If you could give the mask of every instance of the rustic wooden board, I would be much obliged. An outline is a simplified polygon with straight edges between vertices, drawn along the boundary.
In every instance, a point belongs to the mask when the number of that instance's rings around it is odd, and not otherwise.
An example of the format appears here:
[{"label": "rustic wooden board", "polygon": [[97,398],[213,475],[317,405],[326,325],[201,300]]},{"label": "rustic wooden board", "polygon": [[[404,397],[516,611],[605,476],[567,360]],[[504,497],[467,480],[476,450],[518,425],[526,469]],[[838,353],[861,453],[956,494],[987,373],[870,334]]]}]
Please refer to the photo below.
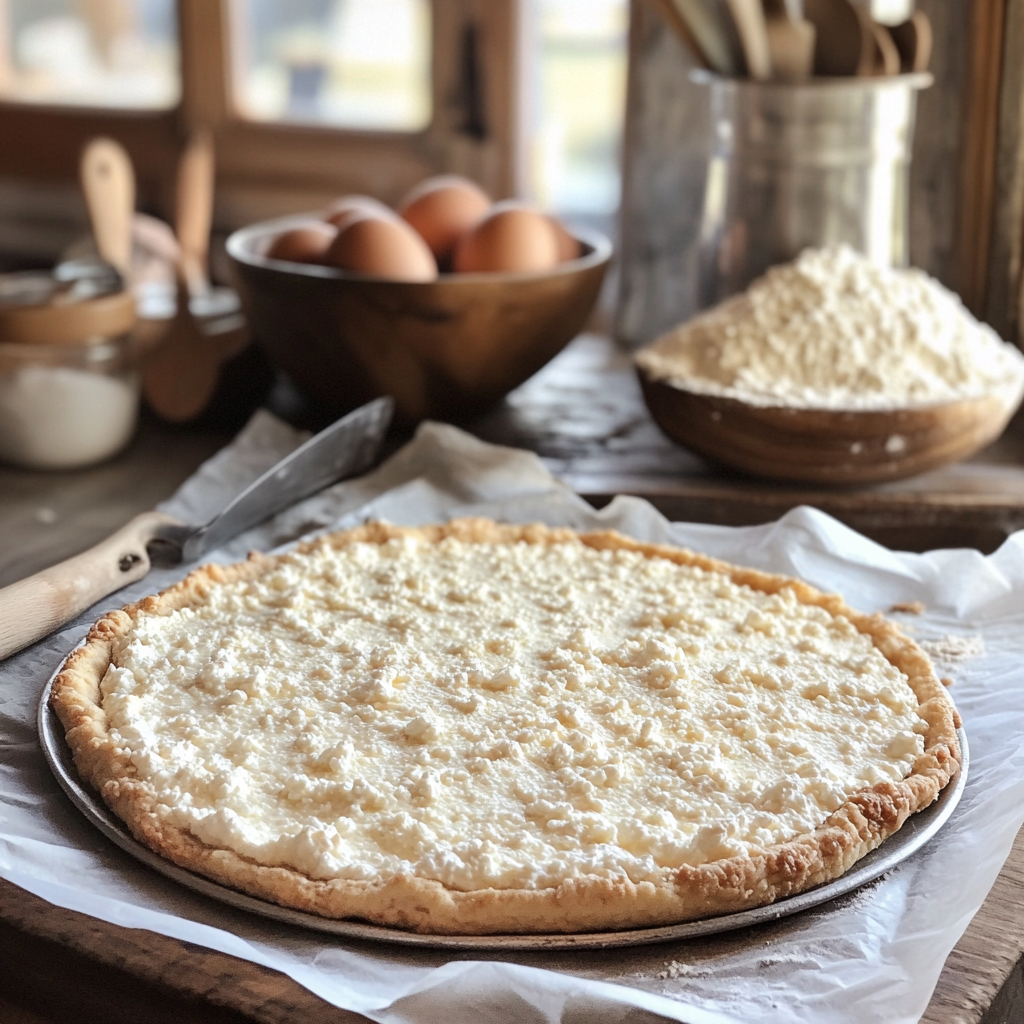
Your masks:
[{"label": "rustic wooden board", "polygon": [[[799,500],[814,502],[876,534],[903,530],[910,542],[945,531],[960,544],[1001,536],[1024,520],[1024,424],[1016,423],[1010,433],[973,461],[899,484],[844,492],[795,490],[725,476],[661,436],[645,411],[628,357],[603,338],[591,336],[580,340],[475,427],[482,437],[534,448],[559,475],[597,502],[623,490],[648,496],[671,517],[723,522],[753,522],[773,518]],[[148,932],[131,931],[57,908],[6,882],[0,884],[0,963],[15,963],[4,951],[17,949],[20,933],[45,962],[49,976],[67,978],[68,1019],[87,1019],[70,1012],[90,983],[89,963],[104,964],[117,973],[108,990],[128,1000],[106,1019],[144,1024],[167,1021],[167,994],[210,1010],[195,1020],[232,1024],[240,1018],[274,1024],[308,1019],[333,1024],[353,1024],[366,1018],[332,1008],[286,977],[253,964]],[[102,467],[70,474],[43,474],[0,469],[0,581],[40,567],[111,532],[140,508],[170,494],[183,477],[222,443],[222,437],[198,432],[183,433],[149,421],[128,453]],[[1024,831],[988,899],[949,958],[923,1022],[927,1024],[985,1024],[1024,1019],[1024,987],[1018,985],[1024,965]],[[0,971],[0,1019],[4,1019],[5,1003],[28,1005],[29,971]],[[37,515],[43,508],[59,512],[55,523]],[[217,1006],[236,1011],[222,1019],[213,1013]],[[43,1024],[60,1017],[38,1014]]]},{"label": "rustic wooden board", "polygon": [[931,471],[908,480],[852,489],[761,482],[716,468],[665,438],[650,419],[632,368],[631,356],[602,336],[582,336],[546,368],[510,396],[503,405],[472,428],[480,437],[498,443],[528,448],[541,455],[551,470],[595,504],[603,504],[618,492],[645,497],[670,519],[740,525],[768,522],[799,504],[815,506],[890,547],[917,551],[950,546],[968,546],[991,552],[1013,531],[1024,527],[1024,418],[1018,415],[1002,438],[967,462]]},{"label": "rustic wooden board", "polygon": [[[1024,968],[1024,828],[1018,835],[1010,855],[980,911],[974,918],[948,958],[921,1024],[1011,1024],[1024,1020],[1024,991],[1015,986]],[[997,999],[1003,989],[1011,986],[1012,1002]]]},{"label": "rustic wooden board", "polygon": [[[258,965],[157,934],[126,929],[59,908],[5,881],[0,879],[0,920],[27,936],[47,941],[39,950],[48,957],[47,971],[51,977],[64,976],[68,1002],[72,1004],[76,989],[86,991],[92,981],[77,959],[81,956],[117,971],[122,992],[112,996],[108,1021],[138,1024],[164,1024],[159,989],[175,994],[178,1004],[198,1003],[230,1008],[261,1024],[286,1024],[303,1019],[331,1024],[359,1024],[368,1018],[332,1007],[284,975]],[[1024,897],[1024,829],[988,897],[948,959],[921,1024],[1003,1024],[1024,1019],[1024,999],[998,1006],[1007,1014],[995,1019],[987,1014],[1008,981],[1012,983],[1024,964],[1024,931],[1020,926]],[[19,1002],[19,986],[13,978],[0,988],[0,995]],[[119,1001],[129,1004],[135,1017],[124,1017],[118,1013]],[[219,1018],[195,1015],[188,1018],[212,1024]],[[152,1017],[145,1014],[148,999],[153,1005]],[[0,953],[5,946],[0,930]]]},{"label": "rustic wooden board", "polygon": [[[86,976],[77,956],[111,969],[125,983],[138,982],[127,994],[111,992],[108,1020],[117,1020],[126,1002],[137,1014],[134,1024],[146,1024],[167,1019],[159,1011],[159,989],[177,995],[179,1011],[190,1003],[231,1008],[243,1014],[245,1019],[271,1024],[290,1024],[295,1021],[316,1021],[325,1024],[356,1024],[369,1020],[361,1015],[337,1009],[282,974],[246,961],[154,933],[122,928],[76,912],[66,911],[0,878],[0,919],[26,935],[56,944],[46,952],[57,959],[48,966],[51,979],[65,974],[58,968],[65,963],[71,970],[65,981],[67,1003],[74,1003],[76,988],[83,993],[82,1017],[68,1015],[65,1020],[80,1020],[99,1008],[90,1005],[89,987],[112,975],[102,971],[100,980]],[[147,996],[157,1007],[148,1020],[144,1016]],[[22,1001],[39,1004],[39,997],[33,992],[22,996]],[[21,993],[11,990],[11,1001]],[[193,1020],[192,1013],[178,1019]],[[5,987],[14,990],[12,979]]]},{"label": "rustic wooden board", "polygon": [[189,477],[198,465],[230,441],[232,435],[226,431],[171,428],[146,416],[129,448],[114,459],[89,469],[45,472],[0,466],[0,588],[81,551],[103,539],[140,512],[151,509]]}]

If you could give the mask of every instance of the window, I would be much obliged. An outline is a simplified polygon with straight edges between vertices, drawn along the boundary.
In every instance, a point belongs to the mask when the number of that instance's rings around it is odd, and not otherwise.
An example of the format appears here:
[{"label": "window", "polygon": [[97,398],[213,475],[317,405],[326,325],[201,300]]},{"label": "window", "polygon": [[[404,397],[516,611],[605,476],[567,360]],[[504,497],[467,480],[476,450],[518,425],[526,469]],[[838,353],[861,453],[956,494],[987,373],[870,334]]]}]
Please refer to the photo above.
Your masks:
[{"label": "window", "polygon": [[531,0],[526,50],[529,55],[530,119],[532,125],[529,182],[533,194],[543,206],[570,217],[609,221],[618,209],[620,187],[620,148],[625,101],[628,6],[625,0]]},{"label": "window", "polygon": [[[77,219],[64,232],[81,231],[85,216],[76,189],[78,156],[89,137],[110,133],[126,146],[135,164],[140,207],[170,219],[175,167],[185,140],[196,127],[213,131],[217,162],[217,226],[223,230],[280,213],[314,208],[344,192],[366,192],[392,202],[422,177],[451,170],[475,178],[497,198],[521,193],[521,114],[516,77],[521,43],[520,0],[176,0],[0,0],[0,103],[0,137],[20,144],[0,146],[0,220],[5,238],[29,236],[40,218],[50,220],[47,238],[31,256],[37,262],[58,233],[57,220],[77,209]],[[78,68],[90,67],[90,85],[84,89],[80,73],[49,59],[47,75],[34,77],[15,52],[41,23],[51,45],[61,32],[77,40]],[[144,88],[129,76],[149,74]],[[129,56],[106,59],[114,50]]]},{"label": "window", "polygon": [[0,0],[0,136],[21,144],[0,147],[0,223],[19,218],[30,233],[33,219],[63,217],[75,206],[78,154],[92,135],[109,133],[126,145],[136,166],[141,207],[170,218],[174,169],[184,141],[196,126],[212,129],[217,149],[217,224],[223,229],[280,213],[313,208],[343,192],[368,192],[390,202],[425,175],[449,171],[474,177],[497,198],[525,194],[561,214],[612,226],[619,193],[619,150],[624,97],[627,0]]},{"label": "window", "polygon": [[4,0],[0,0],[0,44],[0,97],[17,102],[142,109],[166,109],[175,106],[181,93],[174,0]]},{"label": "window", "polygon": [[284,4],[270,0],[242,0],[235,7],[235,103],[239,114],[254,120],[318,124],[337,127],[415,131],[426,129],[431,117],[430,72],[431,10],[427,0],[314,0]]},{"label": "window", "polygon": [[[426,175],[448,171],[472,176],[497,198],[524,194],[571,220],[588,220],[610,230],[617,215],[627,36],[631,54],[631,189],[675,172],[671,163],[644,148],[644,139],[673,138],[688,115],[667,71],[686,57],[659,24],[656,6],[646,0],[0,0],[0,260],[51,259],[86,223],[76,184],[79,154],[90,136],[112,134],[128,148],[136,167],[140,207],[171,220],[175,166],[185,141],[198,126],[212,130],[217,154],[217,226],[222,230],[277,214],[315,208],[344,192],[367,192],[390,202]],[[956,4],[919,0],[933,22],[942,71],[927,99],[938,108],[934,118],[920,117],[918,133],[934,159],[915,166],[919,187],[946,216],[922,218],[918,230],[951,268],[941,276],[1007,336],[1019,329],[1024,213],[1024,78],[1017,52],[1024,32],[1024,7],[999,3]],[[623,217],[622,253],[636,266],[651,259],[650,246],[678,247],[670,215],[654,209],[646,220],[633,208]]]}]

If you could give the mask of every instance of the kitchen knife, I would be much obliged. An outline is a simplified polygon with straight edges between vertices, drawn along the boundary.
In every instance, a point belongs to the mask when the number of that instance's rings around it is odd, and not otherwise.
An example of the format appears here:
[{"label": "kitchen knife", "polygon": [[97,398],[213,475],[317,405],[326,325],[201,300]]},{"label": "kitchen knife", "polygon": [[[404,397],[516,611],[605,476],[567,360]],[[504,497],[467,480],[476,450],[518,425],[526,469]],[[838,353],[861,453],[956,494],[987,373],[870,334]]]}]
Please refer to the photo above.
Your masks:
[{"label": "kitchen knife", "polygon": [[153,511],[140,514],[111,537],[83,553],[0,590],[0,661],[58,628],[96,602],[128,584],[144,578],[154,561],[170,564],[192,562],[238,534],[337,481],[365,470],[372,464],[391,419],[395,403],[386,396],[370,402],[327,427],[276,464],[231,501],[216,517],[201,526],[189,525],[163,513]]}]

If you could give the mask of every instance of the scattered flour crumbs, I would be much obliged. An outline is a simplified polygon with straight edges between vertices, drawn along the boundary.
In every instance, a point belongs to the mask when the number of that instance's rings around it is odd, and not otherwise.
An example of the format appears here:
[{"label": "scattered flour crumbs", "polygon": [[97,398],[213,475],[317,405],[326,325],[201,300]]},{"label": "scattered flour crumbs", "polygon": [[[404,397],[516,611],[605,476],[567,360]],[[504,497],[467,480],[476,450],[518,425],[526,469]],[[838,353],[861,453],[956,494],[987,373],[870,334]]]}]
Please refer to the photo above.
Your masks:
[{"label": "scattered flour crumbs", "polygon": [[1024,356],[1013,346],[1002,341],[992,329],[973,318],[958,297],[922,271],[883,268],[845,246],[806,250],[792,263],[773,268],[744,292],[686,323],[637,354],[636,361],[651,377],[701,392],[726,396],[756,404],[829,409],[892,409],[933,404],[993,393],[1005,394],[1007,403],[1016,403],[1024,386]]},{"label": "scattered flour crumbs", "polygon": [[957,635],[947,634],[933,639],[918,639],[918,643],[933,659],[949,663],[958,663],[970,660],[986,653],[983,638],[979,635]]}]

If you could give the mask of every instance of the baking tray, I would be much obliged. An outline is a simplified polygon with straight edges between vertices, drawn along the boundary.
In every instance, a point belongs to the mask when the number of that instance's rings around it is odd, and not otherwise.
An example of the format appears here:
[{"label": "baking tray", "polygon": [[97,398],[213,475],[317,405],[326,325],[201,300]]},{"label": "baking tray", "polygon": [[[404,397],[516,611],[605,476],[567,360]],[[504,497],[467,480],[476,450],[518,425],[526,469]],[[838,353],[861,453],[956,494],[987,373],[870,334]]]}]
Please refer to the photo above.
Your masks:
[{"label": "baking tray", "polygon": [[697,938],[774,921],[841,897],[889,872],[920,849],[947,822],[964,792],[968,770],[968,745],[963,728],[957,731],[963,754],[962,769],[932,805],[912,816],[901,829],[837,880],[767,905],[736,913],[674,925],[611,932],[523,935],[427,935],[349,920],[330,919],[284,907],[235,891],[177,866],[136,841],[125,826],[79,778],[61,723],[49,705],[51,687],[63,667],[63,662],[45,685],[38,709],[38,725],[40,741],[46,761],[64,792],[87,820],[123,850],[161,874],[194,891],[238,909],[286,923],[347,938],[385,942],[408,946],[468,951],[497,950],[601,949],[642,945]]}]

